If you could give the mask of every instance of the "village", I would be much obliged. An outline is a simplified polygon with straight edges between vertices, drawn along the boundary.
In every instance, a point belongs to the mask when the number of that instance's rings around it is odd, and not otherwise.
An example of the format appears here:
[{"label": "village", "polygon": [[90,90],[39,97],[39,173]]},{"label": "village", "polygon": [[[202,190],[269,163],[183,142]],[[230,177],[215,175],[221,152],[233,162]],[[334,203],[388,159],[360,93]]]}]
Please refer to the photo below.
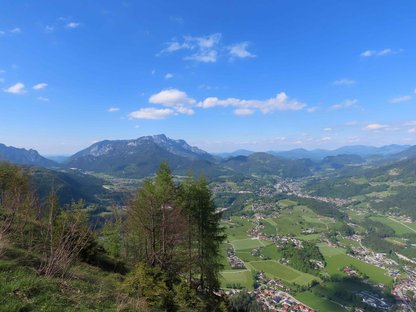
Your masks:
[{"label": "village", "polygon": [[253,293],[256,297],[256,301],[267,311],[280,311],[307,312],[311,312],[315,311],[315,310],[304,304],[299,301],[286,292],[290,290],[285,285],[277,280],[272,279],[268,279],[263,272],[259,272],[255,277],[255,281],[257,286]]}]

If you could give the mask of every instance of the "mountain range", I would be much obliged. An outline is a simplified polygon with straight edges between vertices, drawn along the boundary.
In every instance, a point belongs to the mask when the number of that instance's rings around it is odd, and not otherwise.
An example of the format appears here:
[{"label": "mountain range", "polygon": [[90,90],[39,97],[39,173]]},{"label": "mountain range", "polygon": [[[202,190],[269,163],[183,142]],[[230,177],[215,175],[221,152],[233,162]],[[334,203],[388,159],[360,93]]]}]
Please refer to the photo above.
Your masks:
[{"label": "mountain range", "polygon": [[36,150],[30,149],[29,150],[22,148],[17,148],[5,145],[0,143],[0,161],[6,161],[17,164],[24,165],[32,165],[44,167],[57,167],[58,165],[57,163],[40,155]]},{"label": "mountain range", "polygon": [[232,153],[225,153],[214,155],[190,145],[183,140],[174,140],[160,133],[160,135],[146,136],[131,140],[106,140],[95,143],[58,163],[42,156],[36,151],[10,147],[0,144],[0,160],[15,163],[50,168],[74,168],[89,171],[106,173],[117,177],[134,178],[143,178],[154,174],[162,161],[167,161],[176,175],[185,175],[191,172],[196,175],[204,174],[209,177],[237,174],[250,175],[279,175],[283,177],[299,177],[311,175],[313,170],[319,170],[327,168],[337,169],[351,165],[360,165],[373,158],[382,159],[399,160],[416,156],[416,146],[398,145],[389,145],[381,147],[364,146],[360,145],[342,147],[335,150],[314,149],[316,150],[297,149],[279,152],[254,152],[246,150],[239,150]]}]

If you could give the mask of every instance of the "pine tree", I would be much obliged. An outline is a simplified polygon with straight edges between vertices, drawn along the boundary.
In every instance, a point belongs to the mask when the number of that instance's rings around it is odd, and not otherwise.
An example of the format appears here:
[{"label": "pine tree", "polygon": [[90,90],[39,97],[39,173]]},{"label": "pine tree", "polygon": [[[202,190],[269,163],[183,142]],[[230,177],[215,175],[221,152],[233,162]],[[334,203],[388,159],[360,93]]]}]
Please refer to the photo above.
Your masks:
[{"label": "pine tree", "polygon": [[[219,223],[221,216],[217,212],[212,198],[212,194],[208,187],[207,182],[203,177],[196,181],[188,180],[182,185],[183,212],[188,220],[188,268],[189,280],[190,284],[193,274],[193,268],[199,276],[199,285],[203,292],[210,294],[219,289],[219,273],[221,266],[219,259],[220,257],[220,244],[225,238]],[[192,267],[191,263],[195,264]]]}]

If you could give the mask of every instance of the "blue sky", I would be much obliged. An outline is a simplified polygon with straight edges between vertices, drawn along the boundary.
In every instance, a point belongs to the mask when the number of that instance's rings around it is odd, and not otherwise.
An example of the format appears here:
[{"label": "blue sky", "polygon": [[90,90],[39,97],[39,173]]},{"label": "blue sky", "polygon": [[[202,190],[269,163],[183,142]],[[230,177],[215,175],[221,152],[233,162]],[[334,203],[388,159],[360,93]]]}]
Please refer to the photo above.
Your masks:
[{"label": "blue sky", "polygon": [[258,0],[103,1],[82,0],[62,1],[5,1],[0,4],[0,142],[9,145],[36,149],[45,154],[70,154],[103,139],[127,139],[162,133],[176,139],[180,138],[211,152],[228,151],[243,148],[259,151],[298,148],[328,148],[356,144],[382,145],[392,143],[416,145],[416,0]]}]

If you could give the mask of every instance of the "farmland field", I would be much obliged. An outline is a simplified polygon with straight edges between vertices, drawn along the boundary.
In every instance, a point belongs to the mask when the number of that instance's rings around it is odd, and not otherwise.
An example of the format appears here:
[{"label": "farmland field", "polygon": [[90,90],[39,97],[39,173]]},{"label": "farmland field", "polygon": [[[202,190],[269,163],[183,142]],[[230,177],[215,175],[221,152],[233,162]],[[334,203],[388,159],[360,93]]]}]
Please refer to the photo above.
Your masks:
[{"label": "farmland field", "polygon": [[386,271],[373,265],[364,262],[357,259],[351,257],[345,254],[337,254],[339,255],[326,256],[327,267],[326,268],[329,274],[334,275],[345,275],[341,270],[346,266],[353,266],[358,269],[361,273],[366,274],[373,283],[379,284],[390,285],[393,281],[391,277],[386,275]]},{"label": "farmland field", "polygon": [[393,229],[397,235],[402,235],[412,233],[416,233],[416,229],[413,229],[412,226],[414,224],[408,224],[402,223],[402,222],[391,217],[383,216],[373,216],[369,218],[373,220],[373,221],[377,221],[386,225]]},{"label": "farmland field", "polygon": [[301,285],[308,285],[314,280],[318,280],[318,278],[309,274],[298,271],[288,266],[273,260],[266,260],[264,261],[254,261],[249,263],[250,267],[257,271],[261,271],[265,272],[268,276],[284,280],[285,282]]},{"label": "farmland field", "polygon": [[235,286],[233,285],[238,285],[245,288],[249,290],[254,288],[253,287],[253,279],[252,272],[249,270],[236,270],[232,271],[222,271],[221,274],[221,286],[224,288],[229,288]]},{"label": "farmland field", "polygon": [[262,241],[258,239],[246,238],[244,239],[234,240],[229,243],[234,247],[235,250],[246,249],[253,249],[253,248],[265,246],[270,243],[263,241]]},{"label": "farmland field", "polygon": [[332,312],[345,311],[345,309],[341,307],[341,306],[330,301],[316,294],[311,291],[304,291],[306,292],[302,292],[295,296],[296,298],[297,299],[311,307],[321,312]]}]

